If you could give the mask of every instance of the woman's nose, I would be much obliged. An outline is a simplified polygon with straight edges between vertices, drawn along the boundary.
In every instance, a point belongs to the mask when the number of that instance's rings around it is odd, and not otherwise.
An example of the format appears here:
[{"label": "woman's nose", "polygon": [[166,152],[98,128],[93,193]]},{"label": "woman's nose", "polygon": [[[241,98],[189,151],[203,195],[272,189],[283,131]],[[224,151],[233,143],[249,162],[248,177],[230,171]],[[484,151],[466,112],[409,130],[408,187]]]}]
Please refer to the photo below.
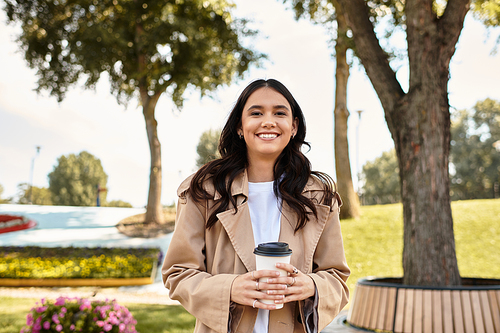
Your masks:
[{"label": "woman's nose", "polygon": [[263,118],[262,127],[270,128],[268,127],[274,127],[276,126],[276,122],[270,117],[266,117],[264,120]]}]

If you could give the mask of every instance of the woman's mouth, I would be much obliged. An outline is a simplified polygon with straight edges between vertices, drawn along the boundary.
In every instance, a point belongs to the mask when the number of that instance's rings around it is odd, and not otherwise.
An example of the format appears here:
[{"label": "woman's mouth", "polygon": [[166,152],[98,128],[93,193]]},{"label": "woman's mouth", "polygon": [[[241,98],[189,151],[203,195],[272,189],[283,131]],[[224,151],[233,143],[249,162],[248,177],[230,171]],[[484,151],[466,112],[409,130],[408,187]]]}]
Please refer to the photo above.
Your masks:
[{"label": "woman's mouth", "polygon": [[270,139],[276,138],[278,135],[279,134],[274,134],[260,133],[262,134],[257,134],[257,135],[259,138]]}]

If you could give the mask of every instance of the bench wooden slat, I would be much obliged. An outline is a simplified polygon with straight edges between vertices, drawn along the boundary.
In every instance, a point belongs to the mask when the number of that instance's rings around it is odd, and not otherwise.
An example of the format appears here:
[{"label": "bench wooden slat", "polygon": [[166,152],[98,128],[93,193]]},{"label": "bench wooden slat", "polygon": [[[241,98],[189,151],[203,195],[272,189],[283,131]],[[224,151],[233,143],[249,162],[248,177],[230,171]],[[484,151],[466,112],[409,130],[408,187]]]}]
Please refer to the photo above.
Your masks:
[{"label": "bench wooden slat", "polygon": [[347,321],[351,323],[354,323],[356,319],[355,316],[355,310],[358,309],[360,304],[361,304],[357,298],[358,296],[359,298],[360,291],[359,293],[360,287],[361,286],[357,286],[354,291],[353,296],[350,302],[350,306],[348,312]]},{"label": "bench wooden slat", "polygon": [[489,299],[492,316],[493,321],[496,333],[500,333],[500,298],[497,298],[496,292],[493,290],[489,290],[488,293],[488,297]]},{"label": "bench wooden slat", "polygon": [[453,310],[455,329],[455,333],[465,333],[464,324],[462,310],[462,303],[461,299],[460,292],[459,290],[454,290],[453,292],[452,290]]},{"label": "bench wooden slat", "polygon": [[363,323],[362,327],[368,328],[370,324],[370,319],[372,311],[374,304],[373,305],[374,291],[375,287],[370,287],[368,291],[367,305],[366,306],[364,314]]},{"label": "bench wooden slat", "polygon": [[451,296],[451,291],[449,290],[443,290],[441,291],[442,295],[442,297],[443,303],[442,301],[443,311],[443,328],[444,332],[453,332],[453,318]]},{"label": "bench wooden slat", "polygon": [[485,333],[484,323],[482,315],[481,307],[481,303],[479,297],[479,292],[477,291],[472,291],[470,292],[471,298],[471,303],[475,326],[476,333]]},{"label": "bench wooden slat", "polygon": [[396,309],[395,308],[396,305],[397,291],[396,289],[391,288],[388,293],[387,309],[386,316],[384,320],[384,329],[387,330],[393,330],[393,329],[395,314]]},{"label": "bench wooden slat", "polygon": [[433,292],[432,290],[434,308],[433,311],[433,316],[434,332],[437,333],[443,333],[442,308],[442,296],[440,291],[436,290],[434,290]]},{"label": "bench wooden slat", "polygon": [[404,313],[405,305],[405,301],[406,289],[398,289],[397,296],[397,305],[395,316],[394,332],[399,333],[403,332]]},{"label": "bench wooden slat", "polygon": [[461,293],[462,301],[462,305],[464,321],[465,331],[467,333],[475,333],[471,304],[470,296],[470,292],[468,291],[462,291]]},{"label": "bench wooden slat", "polygon": [[352,323],[357,326],[361,326],[362,325],[364,308],[366,307],[366,289],[365,287],[361,285],[357,287],[357,303],[356,307],[353,311],[353,321]]},{"label": "bench wooden slat", "polygon": [[434,308],[432,301],[432,294],[431,290],[424,290],[423,293],[423,331],[426,332],[433,332],[433,323],[432,312]]},{"label": "bench wooden slat", "polygon": [[414,290],[414,308],[413,329],[412,333],[422,333],[423,327],[423,290]]},{"label": "bench wooden slat", "polygon": [[368,327],[373,328],[377,326],[377,324],[379,312],[381,305],[381,300],[380,291],[381,287],[376,287],[372,289],[374,289],[373,298],[373,302],[372,302],[374,305],[371,312],[370,317],[370,322]]},{"label": "bench wooden slat", "polygon": [[404,321],[404,333],[411,333],[413,328],[413,322],[414,300],[414,289],[407,289],[406,292],[405,310]]},{"label": "bench wooden slat", "polygon": [[487,291],[479,291],[479,298],[481,303],[481,307],[483,316],[485,332],[493,332],[495,331],[493,321],[491,309],[489,304]]},{"label": "bench wooden slat", "polygon": [[377,329],[383,330],[384,328],[384,322],[387,311],[388,301],[387,299],[388,289],[387,287],[381,287],[380,290],[380,307],[379,309],[377,321],[375,326],[373,326]]}]

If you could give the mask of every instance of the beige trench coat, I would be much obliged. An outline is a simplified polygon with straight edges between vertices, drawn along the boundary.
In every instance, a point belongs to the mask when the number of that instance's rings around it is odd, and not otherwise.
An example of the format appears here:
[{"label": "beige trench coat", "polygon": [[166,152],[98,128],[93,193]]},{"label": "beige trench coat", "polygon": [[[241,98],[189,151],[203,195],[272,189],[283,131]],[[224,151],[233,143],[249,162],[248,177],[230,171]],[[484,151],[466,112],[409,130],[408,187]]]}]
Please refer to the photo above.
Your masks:
[{"label": "beige trench coat", "polygon": [[[238,208],[236,215],[234,208],[217,214],[219,221],[209,231],[205,227],[205,223],[209,216],[214,203],[220,196],[214,189],[212,184],[207,184],[206,188],[209,193],[213,193],[214,199],[202,204],[193,201],[188,193],[191,177],[185,180],[178,189],[179,200],[177,210],[175,230],[168,249],[162,269],[163,281],[172,299],[177,300],[196,318],[195,332],[238,332],[251,333],[257,316],[257,309],[230,302],[230,293],[233,280],[239,275],[257,269],[253,251],[255,246],[247,201],[248,195],[248,174],[244,172],[234,180],[231,190],[236,199]],[[283,205],[279,241],[287,242],[292,250],[291,264],[313,279],[317,290],[318,332],[328,325],[347,303],[349,294],[346,281],[350,273],[345,257],[339,219],[339,203],[335,202],[332,207],[316,204],[318,219],[312,217],[305,227],[294,234],[294,228],[297,222],[295,213],[284,203]],[[269,332],[306,332],[303,322],[304,314],[304,301],[286,303],[282,309],[270,311]],[[322,193],[319,181],[311,178],[303,193],[310,198],[320,198]]]}]

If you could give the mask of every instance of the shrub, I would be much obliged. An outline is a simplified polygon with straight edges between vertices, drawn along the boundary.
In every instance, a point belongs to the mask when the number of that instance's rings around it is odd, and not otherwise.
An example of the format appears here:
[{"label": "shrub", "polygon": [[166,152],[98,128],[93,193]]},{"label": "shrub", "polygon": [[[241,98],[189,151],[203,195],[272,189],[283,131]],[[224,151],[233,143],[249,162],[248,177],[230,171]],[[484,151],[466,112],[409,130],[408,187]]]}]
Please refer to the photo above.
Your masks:
[{"label": "shrub", "polygon": [[54,301],[41,300],[41,304],[37,302],[36,304],[26,316],[26,326],[22,328],[20,333],[35,333],[48,332],[46,333],[73,332],[100,333],[104,332],[117,333],[137,333],[135,326],[137,322],[127,308],[118,304],[115,300],[107,300],[103,301],[78,298],[59,297]]},{"label": "shrub", "polygon": [[151,276],[152,270],[161,260],[162,254],[160,248],[81,248],[69,247],[47,248],[29,246],[25,247],[0,247],[0,278],[31,279],[76,278],[136,278]]}]

